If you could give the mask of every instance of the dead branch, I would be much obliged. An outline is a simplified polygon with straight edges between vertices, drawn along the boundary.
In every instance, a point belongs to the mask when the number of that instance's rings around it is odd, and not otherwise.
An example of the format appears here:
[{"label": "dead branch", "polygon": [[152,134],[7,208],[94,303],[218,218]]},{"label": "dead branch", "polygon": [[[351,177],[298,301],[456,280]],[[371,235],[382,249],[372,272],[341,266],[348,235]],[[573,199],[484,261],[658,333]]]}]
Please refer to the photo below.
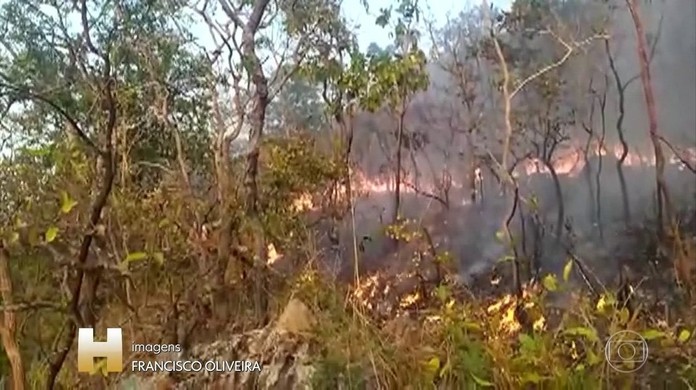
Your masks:
[{"label": "dead branch", "polygon": [[671,151],[678,160],[688,169],[693,173],[696,173],[696,165],[692,164],[689,160],[689,158],[684,156],[689,152],[682,152],[665,138],[664,136],[660,135],[659,137],[660,141],[664,143]]},{"label": "dead branch", "polygon": [[419,187],[409,182],[402,180],[402,184],[411,189],[417,194],[436,201],[443,205],[446,209],[447,208],[449,207],[447,201],[443,199],[439,196],[426,191],[421,190]]}]

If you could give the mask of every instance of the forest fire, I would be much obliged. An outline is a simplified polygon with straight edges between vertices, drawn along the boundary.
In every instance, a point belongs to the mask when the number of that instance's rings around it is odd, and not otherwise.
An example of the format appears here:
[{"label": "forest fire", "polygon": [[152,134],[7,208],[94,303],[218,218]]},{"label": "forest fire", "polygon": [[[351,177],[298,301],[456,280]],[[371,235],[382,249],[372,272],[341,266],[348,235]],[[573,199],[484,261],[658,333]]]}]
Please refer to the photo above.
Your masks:
[{"label": "forest fire", "polygon": [[[556,173],[562,175],[567,175],[573,177],[580,173],[585,166],[586,162],[583,148],[579,146],[568,147],[565,151],[559,153],[554,160],[552,165]],[[629,150],[624,159],[623,165],[627,167],[646,166],[655,166],[655,159],[653,153],[643,154],[636,150],[633,151]],[[680,170],[685,169],[683,159],[693,166],[696,162],[696,148],[687,148],[679,150],[680,156],[670,152],[666,154],[667,164],[679,166]],[[595,144],[589,148],[588,153],[589,157],[598,156],[606,156],[611,152],[616,159],[620,159],[623,153],[622,146],[618,144],[614,145],[609,148]],[[522,169],[525,173],[529,175],[537,173],[550,174],[549,169],[545,166],[541,160],[534,158],[521,163]]]},{"label": "forest fire", "polygon": [[[575,177],[583,171],[587,162],[585,156],[584,146],[574,145],[557,152],[551,164],[557,175]],[[382,175],[370,177],[361,171],[356,170],[352,172],[353,182],[353,187],[356,197],[368,197],[372,195],[391,193],[395,191],[395,184],[392,177],[386,177]],[[401,193],[409,194],[426,193],[437,195],[442,191],[423,179],[420,184],[412,175],[405,173],[402,178]],[[666,163],[677,167],[681,170],[685,169],[684,160],[692,166],[696,166],[696,148],[682,148],[678,150],[679,156],[671,152],[666,151]],[[549,168],[539,158],[529,158],[517,164],[516,172],[523,175],[550,174]],[[650,167],[655,165],[655,159],[653,153],[642,153],[637,150],[629,150],[624,159],[623,166],[628,167],[646,166]],[[601,155],[606,157],[610,152],[617,160],[621,158],[623,151],[620,144],[600,147],[596,142],[588,148],[588,159]],[[297,197],[293,202],[293,208],[297,213],[318,208],[314,203],[310,194],[306,193]],[[460,189],[464,188],[463,184],[450,179],[449,189]],[[341,195],[345,195],[344,188]]]},{"label": "forest fire", "polygon": [[[582,172],[586,164],[584,146],[573,146],[558,152],[551,164],[558,175],[574,177]],[[354,186],[359,193],[369,196],[369,194],[383,194],[395,191],[394,180],[390,178],[386,180],[382,178],[369,178],[361,172],[355,172],[354,177]],[[686,169],[682,160],[686,161],[692,166],[696,165],[696,148],[685,148],[678,151],[680,156],[670,152],[666,152],[667,164],[678,166],[680,170]],[[539,158],[529,158],[518,164],[517,173],[529,175],[538,174],[550,174],[550,171]],[[652,153],[646,154],[629,150],[625,157],[623,164],[626,167],[655,166],[655,159]],[[422,191],[435,194],[438,190],[431,185],[413,185],[417,182],[407,173],[402,180],[401,193],[415,193]],[[596,156],[607,156],[610,150],[617,160],[621,158],[623,151],[621,145],[617,144],[610,147],[600,147],[596,144],[591,146],[588,151],[589,158]],[[464,188],[461,183],[452,181],[449,188]]]},{"label": "forest fire", "polygon": [[[583,172],[588,162],[599,156],[613,155],[617,162],[623,154],[623,150],[620,144],[601,147],[597,144],[589,145],[587,157],[585,155],[586,145],[576,145],[570,146],[556,152],[552,165],[557,175],[568,177],[576,177]],[[370,176],[360,170],[354,170],[351,172],[354,195],[356,199],[383,195],[390,196],[395,190],[394,178],[383,175]],[[401,194],[425,194],[444,198],[443,188],[438,188],[429,180],[418,180],[406,171],[403,175],[400,190]],[[666,163],[673,166],[677,166],[681,170],[685,169],[684,160],[692,167],[696,165],[696,148],[677,148],[678,156],[668,150],[665,153]],[[516,172],[521,175],[550,175],[550,170],[540,159],[529,158],[517,164]],[[655,159],[652,153],[641,153],[637,150],[629,150],[624,159],[623,166],[628,167],[654,167]],[[302,193],[293,200],[292,207],[294,211],[300,213],[319,210],[320,205],[310,193]],[[272,245],[268,245],[268,262],[270,266],[284,256]],[[461,182],[452,180],[449,174],[444,176],[449,182],[448,189],[456,191],[466,188]],[[345,199],[346,189],[340,186],[338,197]],[[464,204],[471,202],[467,196],[465,199],[456,199]],[[480,180],[481,170],[477,168],[476,174]],[[614,166],[615,162],[608,164]]]}]

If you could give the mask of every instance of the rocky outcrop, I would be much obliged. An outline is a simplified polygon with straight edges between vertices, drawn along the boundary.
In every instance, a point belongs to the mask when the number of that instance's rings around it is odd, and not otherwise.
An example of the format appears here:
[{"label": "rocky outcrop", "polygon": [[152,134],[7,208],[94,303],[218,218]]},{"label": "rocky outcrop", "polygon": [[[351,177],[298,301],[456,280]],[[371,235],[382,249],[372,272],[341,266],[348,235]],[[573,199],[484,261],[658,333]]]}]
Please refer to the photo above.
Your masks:
[{"label": "rocky outcrop", "polygon": [[161,373],[149,378],[145,378],[133,375],[121,382],[116,388],[121,389],[193,389],[198,390],[211,389],[262,389],[266,390],[309,389],[312,375],[314,371],[309,359],[312,346],[308,332],[314,321],[310,310],[300,300],[292,299],[278,320],[267,327],[232,336],[207,344],[194,347],[182,360],[217,361],[241,361],[258,362],[262,369],[230,372]]}]

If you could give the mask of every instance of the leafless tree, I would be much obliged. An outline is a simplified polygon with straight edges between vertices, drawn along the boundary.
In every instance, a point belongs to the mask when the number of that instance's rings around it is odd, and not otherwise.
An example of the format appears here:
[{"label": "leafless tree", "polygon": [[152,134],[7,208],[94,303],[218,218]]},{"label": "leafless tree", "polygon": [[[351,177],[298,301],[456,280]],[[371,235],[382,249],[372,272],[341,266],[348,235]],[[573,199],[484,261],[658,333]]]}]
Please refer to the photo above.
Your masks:
[{"label": "leafless tree", "polygon": [[665,222],[672,224],[673,213],[671,201],[664,176],[665,162],[665,158],[660,139],[661,136],[658,128],[658,124],[656,104],[653,88],[650,67],[650,60],[648,52],[648,46],[646,42],[646,33],[640,12],[639,2],[636,0],[625,0],[632,18],[636,33],[637,54],[640,66],[640,76],[642,84],[648,113],[649,127],[649,133],[652,144],[655,157],[655,162],[658,209],[658,219],[660,226],[660,232],[664,230]]}]

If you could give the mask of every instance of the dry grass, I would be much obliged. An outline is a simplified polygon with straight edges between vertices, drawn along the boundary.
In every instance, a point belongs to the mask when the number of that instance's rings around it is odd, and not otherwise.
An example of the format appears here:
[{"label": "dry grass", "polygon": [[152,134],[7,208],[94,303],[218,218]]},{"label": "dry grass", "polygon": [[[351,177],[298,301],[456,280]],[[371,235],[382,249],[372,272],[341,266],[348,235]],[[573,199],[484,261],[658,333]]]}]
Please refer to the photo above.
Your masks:
[{"label": "dry grass", "polygon": [[[564,278],[547,275],[539,285],[526,286],[521,298],[510,295],[485,298],[475,297],[468,291],[445,282],[425,293],[419,288],[390,295],[383,290],[397,289],[398,276],[377,275],[363,279],[363,285],[344,289],[324,282],[315,271],[295,287],[298,294],[309,300],[320,318],[317,336],[323,349],[318,361],[314,382],[316,388],[477,388],[486,387],[506,389],[533,388],[666,388],[693,388],[696,384],[696,322],[688,309],[695,302],[690,299],[679,300],[675,311],[683,316],[667,315],[639,302],[629,307],[612,292],[606,291],[597,298],[579,291]],[[605,356],[606,339],[620,330],[631,330],[643,335],[649,346],[648,362],[637,371],[627,374],[618,372],[609,365]],[[693,261],[693,245],[688,246],[682,233],[673,243],[675,253],[682,254],[673,258],[676,270],[680,261]],[[565,294],[566,308],[559,309],[550,303],[550,296]],[[684,289],[694,279],[682,279]],[[642,286],[633,286],[637,297]],[[389,306],[389,311],[375,309]]]}]

